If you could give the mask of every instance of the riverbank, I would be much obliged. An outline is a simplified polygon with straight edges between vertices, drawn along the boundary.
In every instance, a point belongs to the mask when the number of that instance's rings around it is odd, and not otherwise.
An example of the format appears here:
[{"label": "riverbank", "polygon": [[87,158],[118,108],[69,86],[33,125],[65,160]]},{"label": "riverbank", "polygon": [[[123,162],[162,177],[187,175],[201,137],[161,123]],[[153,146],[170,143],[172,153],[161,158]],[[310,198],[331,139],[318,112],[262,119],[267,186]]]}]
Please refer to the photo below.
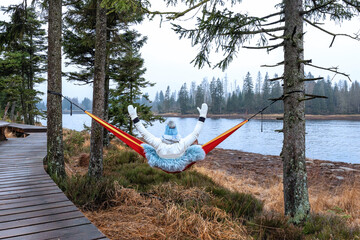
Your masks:
[{"label": "riverbank", "polygon": [[[360,121],[360,114],[348,115],[313,115],[307,114],[306,116],[306,120],[343,120]],[[236,119],[246,119],[252,116],[252,114],[208,114],[207,117],[217,119],[217,118]],[[168,118],[169,117],[190,118],[197,118],[199,114],[190,114],[170,113],[165,113],[161,114],[157,114],[157,115]],[[263,119],[268,120],[278,120],[282,118],[284,114],[263,114]],[[261,115],[257,115],[254,119],[261,119]]]}]

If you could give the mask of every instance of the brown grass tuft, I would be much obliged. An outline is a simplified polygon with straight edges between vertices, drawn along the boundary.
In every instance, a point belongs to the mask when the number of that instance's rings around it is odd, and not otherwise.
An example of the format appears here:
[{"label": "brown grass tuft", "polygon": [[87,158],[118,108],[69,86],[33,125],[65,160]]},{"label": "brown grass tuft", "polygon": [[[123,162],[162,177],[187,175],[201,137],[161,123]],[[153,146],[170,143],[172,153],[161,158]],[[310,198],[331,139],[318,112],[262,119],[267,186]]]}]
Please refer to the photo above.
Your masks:
[{"label": "brown grass tuft", "polygon": [[280,178],[275,178],[267,182],[259,183],[254,180],[250,178],[241,178],[229,175],[225,171],[217,170],[212,170],[202,167],[195,166],[194,169],[199,172],[212,178],[214,182],[224,187],[234,191],[252,194],[256,197],[264,202],[264,210],[268,210],[275,211],[280,213],[284,213],[283,198],[283,186]]},{"label": "brown grass tuft", "polygon": [[82,153],[79,158],[79,166],[82,167],[87,167],[89,166],[90,154],[84,153]]},{"label": "brown grass tuft", "polygon": [[[217,208],[205,206],[202,207],[198,213],[181,207],[173,202],[165,201],[158,197],[150,197],[140,193],[135,190],[122,187],[115,183],[117,191],[116,200],[117,206],[108,209],[104,211],[84,213],[99,229],[111,239],[195,239],[248,239],[248,235],[243,226],[236,222],[232,221],[230,217],[223,211]],[[188,191],[178,186],[168,186],[172,188],[167,191],[163,189],[160,191],[179,193],[183,196],[188,193],[190,198],[197,197],[202,190],[196,189]],[[209,215],[210,211],[213,214],[209,217],[204,217]]]},{"label": "brown grass tuft", "polygon": [[356,226],[360,226],[360,187],[359,183],[344,183],[335,190],[331,192],[323,190],[318,192],[314,191],[311,187],[309,190],[310,194],[310,200],[312,211],[316,213],[330,213],[335,214],[347,219],[350,224]]}]

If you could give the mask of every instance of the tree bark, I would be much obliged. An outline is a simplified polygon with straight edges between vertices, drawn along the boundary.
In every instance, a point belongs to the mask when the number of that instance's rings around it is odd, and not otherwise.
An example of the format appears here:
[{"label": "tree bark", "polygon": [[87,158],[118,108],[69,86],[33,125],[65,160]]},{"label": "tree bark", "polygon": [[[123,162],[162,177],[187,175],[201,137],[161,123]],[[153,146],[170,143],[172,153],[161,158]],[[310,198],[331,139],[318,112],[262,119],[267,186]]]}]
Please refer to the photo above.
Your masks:
[{"label": "tree bark", "polygon": [[[106,73],[105,80],[104,98],[104,120],[108,122],[109,120],[109,101],[110,85],[109,87],[110,81],[109,77]],[[109,130],[104,129],[104,135],[103,146],[109,146],[110,142]],[[106,69],[107,71],[107,66]]]},{"label": "tree bark", "polygon": [[284,190],[285,214],[290,217],[293,223],[298,224],[304,221],[308,216],[310,209],[307,182],[307,175],[305,161],[305,102],[298,100],[304,98],[305,92],[305,84],[300,80],[304,78],[304,64],[300,61],[304,59],[303,36],[303,20],[300,13],[302,10],[302,0],[284,0],[285,22],[285,36],[284,57],[285,61],[284,72],[284,96],[286,96],[284,100],[284,137],[282,153],[283,165],[283,178]]},{"label": "tree bark", "polygon": [[[54,174],[59,177],[64,177],[65,173],[63,149],[62,115],[62,100],[60,96],[49,94],[47,96],[47,155],[48,169],[50,174]],[[61,42],[62,20],[62,0],[49,0],[49,12],[48,35],[48,90],[62,93],[61,63]]]},{"label": "tree bark", "polygon": [[[97,0],[96,21],[95,65],[94,68],[95,73],[94,77],[93,90],[93,114],[103,119],[104,117],[104,108],[105,100],[104,102],[105,75],[106,53],[106,10],[100,6],[101,0]],[[103,170],[103,127],[92,119],[91,140],[91,148],[89,170],[89,176],[98,178],[102,176]]]}]

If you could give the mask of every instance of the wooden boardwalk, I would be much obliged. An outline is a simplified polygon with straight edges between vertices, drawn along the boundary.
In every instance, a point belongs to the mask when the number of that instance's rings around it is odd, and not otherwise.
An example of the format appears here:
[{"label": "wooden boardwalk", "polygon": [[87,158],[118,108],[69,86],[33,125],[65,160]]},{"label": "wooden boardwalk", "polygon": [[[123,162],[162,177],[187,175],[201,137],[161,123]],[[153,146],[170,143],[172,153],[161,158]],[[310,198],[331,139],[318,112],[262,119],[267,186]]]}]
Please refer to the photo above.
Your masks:
[{"label": "wooden boardwalk", "polygon": [[87,239],[107,239],[67,198],[52,180],[45,171],[43,167],[43,159],[46,154],[46,133],[41,132],[31,133],[27,138],[11,138],[5,141],[0,142],[0,239],[34,239],[38,240],[45,239],[74,239],[78,240]]}]

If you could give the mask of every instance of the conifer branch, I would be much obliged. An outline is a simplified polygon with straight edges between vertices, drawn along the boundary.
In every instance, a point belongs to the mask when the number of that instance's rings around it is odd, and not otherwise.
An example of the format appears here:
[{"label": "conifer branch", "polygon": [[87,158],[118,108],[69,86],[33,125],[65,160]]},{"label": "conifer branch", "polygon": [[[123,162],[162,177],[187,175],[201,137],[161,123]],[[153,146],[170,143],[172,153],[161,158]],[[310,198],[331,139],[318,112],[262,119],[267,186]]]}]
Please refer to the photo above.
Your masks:
[{"label": "conifer branch", "polygon": [[142,9],[147,13],[153,15],[174,15],[172,16],[168,16],[167,19],[172,20],[174,20],[183,16],[189,12],[195,9],[196,9],[202,5],[210,1],[211,0],[203,0],[197,4],[183,11],[179,12],[165,12],[155,11],[151,11],[148,9],[143,7]]},{"label": "conifer branch", "polygon": [[243,46],[243,48],[250,49],[267,49],[269,51],[273,50],[279,47],[284,46],[284,42],[274,45],[264,46],[253,47],[251,46]]},{"label": "conifer branch", "polygon": [[306,65],[316,68],[332,72],[336,74],[339,74],[344,76],[348,78],[351,83],[352,81],[349,74],[348,74],[341,72],[338,71],[338,67],[333,67],[327,68],[314,65],[309,63],[305,63],[305,65]]},{"label": "conifer branch", "polygon": [[314,3],[314,8],[311,9],[306,11],[302,11],[301,14],[304,15],[314,12],[331,4],[335,2],[336,2],[336,0],[332,0],[328,2],[323,3],[325,4],[317,5],[315,1],[313,1]]},{"label": "conifer branch", "polygon": [[[247,34],[257,34],[264,33],[275,32],[283,30],[285,30],[285,27],[276,27],[278,28],[274,28],[266,29],[262,28],[258,30],[254,31],[234,31],[234,34],[242,35]],[[229,35],[227,34],[221,34],[224,35]]]},{"label": "conifer branch", "polygon": [[283,75],[282,77],[272,78],[273,79],[268,79],[268,81],[272,81],[270,82],[280,80],[284,79]]},{"label": "conifer branch", "polygon": [[321,77],[317,77],[319,78],[309,78],[301,79],[299,80],[303,82],[306,81],[311,81],[322,80],[325,78]]},{"label": "conifer branch", "polygon": [[349,1],[345,0],[342,1],[349,5],[355,8],[360,12],[360,6],[359,1],[358,3],[357,1],[358,5],[356,5]]},{"label": "conifer branch", "polygon": [[259,67],[276,67],[284,64],[284,61],[280,62],[274,65],[262,65]]},{"label": "conifer branch", "polygon": [[312,26],[332,36],[333,36],[333,38],[331,43],[329,47],[333,47],[332,46],[336,37],[339,36],[343,36],[348,37],[352,39],[360,41],[359,35],[357,34],[354,36],[353,36],[346,34],[339,34],[333,33],[329,31],[324,29],[324,28],[319,27],[317,23],[313,23],[307,19],[305,18],[303,18],[305,22],[306,22]]},{"label": "conifer branch", "polygon": [[265,24],[261,24],[261,26],[268,26],[273,25],[284,22],[286,20],[283,18],[277,21]]}]

